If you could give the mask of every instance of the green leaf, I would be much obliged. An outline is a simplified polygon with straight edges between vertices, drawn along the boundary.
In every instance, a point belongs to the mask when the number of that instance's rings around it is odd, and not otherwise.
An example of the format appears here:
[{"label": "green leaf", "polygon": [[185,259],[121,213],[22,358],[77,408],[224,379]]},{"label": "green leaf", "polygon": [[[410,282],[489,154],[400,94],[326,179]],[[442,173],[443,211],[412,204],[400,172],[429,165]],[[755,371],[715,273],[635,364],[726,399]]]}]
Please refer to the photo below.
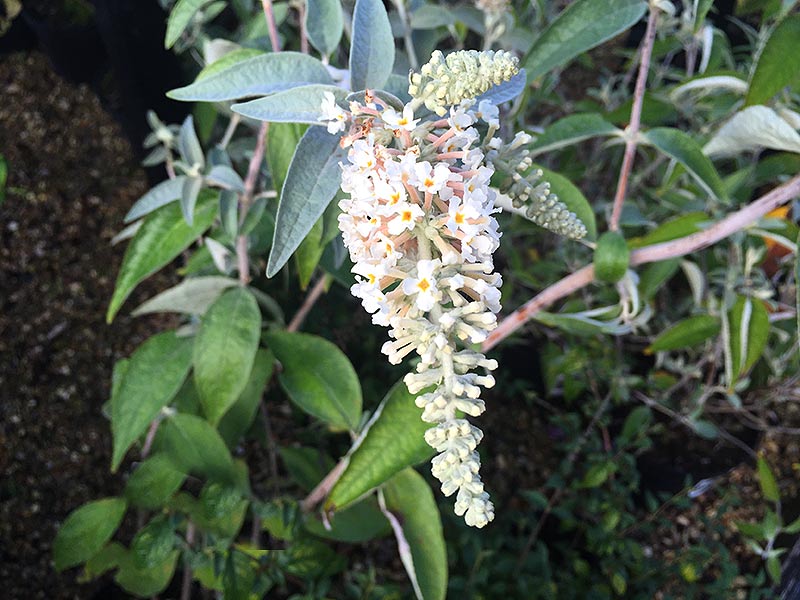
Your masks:
[{"label": "green leaf", "polygon": [[394,39],[386,10],[381,0],[356,0],[352,24],[352,41],[349,60],[351,75],[351,90],[381,89],[387,81],[392,71],[395,54]]},{"label": "green leaf", "polygon": [[759,484],[763,495],[767,500],[774,502],[780,502],[780,495],[778,486],[772,470],[763,455],[759,455],[757,459],[757,468]]},{"label": "green leaf", "polygon": [[745,100],[747,106],[767,103],[776,94],[785,87],[800,83],[800,15],[795,14],[784,19],[775,27],[759,55],[757,62],[751,76]]},{"label": "green leaf", "polygon": [[[768,313],[762,301],[740,295],[729,314],[730,330],[730,349],[734,381],[749,371],[761,356],[766,346],[770,326]],[[733,385],[733,381],[728,384]]]},{"label": "green leaf", "polygon": [[163,454],[154,454],[139,465],[128,480],[125,490],[125,495],[132,505],[140,508],[154,510],[164,505],[181,486],[185,478],[185,474],[176,469],[173,463]]},{"label": "green leaf", "polygon": [[112,472],[116,471],[129,448],[144,432],[163,407],[167,406],[180,388],[191,365],[192,338],[178,337],[172,331],[159,334],[148,339],[130,358],[127,369],[119,384],[118,392],[112,396],[111,406],[113,443],[112,464]]},{"label": "green leaf", "polygon": [[170,13],[168,20],[164,45],[167,50],[175,44],[191,22],[196,12],[205,4],[210,0],[179,0]]},{"label": "green leaf", "polygon": [[235,480],[234,464],[227,447],[217,431],[202,418],[187,414],[173,414],[161,426],[158,433],[159,445],[177,468],[185,472],[195,473],[230,482]]},{"label": "green leaf", "polygon": [[528,81],[532,81],[551,70],[565,64],[577,56],[597,46],[624,31],[639,21],[646,11],[647,4],[640,0],[578,0],[569,4],[537,39],[523,61],[523,66],[528,70]]},{"label": "green leaf", "polygon": [[652,299],[660,288],[676,273],[680,266],[680,259],[675,258],[650,264],[643,270],[639,274],[639,290],[644,300],[648,301]]},{"label": "green leaf", "polygon": [[292,123],[304,123],[312,125],[324,125],[319,119],[322,115],[321,105],[325,92],[331,92],[340,103],[347,97],[348,92],[336,86],[317,84],[298,86],[297,87],[247,102],[234,104],[231,109],[235,112],[247,117],[262,121]]},{"label": "green leaf", "polygon": [[595,215],[591,205],[581,191],[568,179],[562,175],[538,165],[534,165],[533,168],[542,170],[543,174],[542,179],[550,183],[551,191],[557,195],[559,199],[566,205],[568,209],[576,214],[586,227],[588,232],[587,239],[592,240],[597,238],[597,229]]},{"label": "green leaf", "polygon": [[321,538],[350,543],[362,543],[388,534],[391,530],[390,524],[381,511],[374,496],[370,496],[362,501],[332,515],[328,522],[329,528],[313,515],[308,517],[304,524],[306,530]]},{"label": "green leaf", "polygon": [[657,127],[642,134],[644,140],[683,165],[707,193],[711,194],[716,200],[726,200],[727,196],[722,181],[713,164],[700,147],[689,135],[677,129],[664,127]]},{"label": "green leaf", "polygon": [[237,287],[225,292],[208,310],[204,317],[195,342],[193,359],[194,379],[205,415],[212,424],[216,424],[241,394],[247,384],[259,344],[261,329],[261,314],[254,296],[247,288]]},{"label": "green leaf", "polygon": [[533,156],[558,149],[590,138],[602,136],[613,136],[622,134],[621,130],[605,120],[599,114],[591,113],[570,115],[557,121],[546,128],[544,132],[536,138],[529,148]]},{"label": "green leaf", "polygon": [[217,194],[208,190],[203,190],[198,201],[194,216],[194,224],[190,227],[183,219],[180,206],[172,204],[163,207],[147,217],[126,250],[106,317],[107,323],[111,322],[125,300],[140,282],[170,262],[192,243],[213,223],[218,211]]},{"label": "green leaf", "polygon": [[713,5],[714,0],[699,0],[696,5],[695,16],[695,20],[693,30],[696,35],[699,32],[705,21],[707,14]]},{"label": "green leaf", "polygon": [[171,312],[190,315],[203,315],[225,290],[238,284],[237,280],[221,276],[207,276],[190,278],[143,303],[132,312],[132,316],[163,312]]},{"label": "green leaf", "polygon": [[631,411],[624,422],[621,434],[621,438],[626,441],[632,441],[644,430],[645,430],[652,420],[652,413],[649,407],[645,406],[639,406]]},{"label": "green leaf", "polygon": [[645,350],[645,354],[651,354],[657,352],[693,347],[719,334],[721,327],[721,321],[719,317],[701,313],[678,322],[660,334],[656,338]]},{"label": "green leaf", "polygon": [[447,7],[436,4],[420,4],[410,15],[410,24],[413,29],[435,29],[439,27],[445,27],[456,23],[456,17]]},{"label": "green leaf", "polygon": [[411,580],[418,598],[426,600],[443,600],[446,596],[448,576],[447,557],[442,526],[438,508],[431,490],[425,479],[411,468],[407,468],[396,475],[388,482],[384,489],[386,508],[399,518],[393,525],[396,536],[403,539],[408,545],[408,551],[404,551],[403,544],[399,542],[402,561]]},{"label": "green leaf", "polygon": [[307,536],[305,539],[297,540],[292,543],[287,550],[287,557],[286,572],[293,576],[308,580],[332,575],[344,569],[347,564],[344,556],[339,555],[328,545]]},{"label": "green leaf", "polygon": [[272,93],[302,85],[317,83],[332,85],[333,81],[324,65],[316,59],[304,54],[286,51],[278,53],[262,54],[249,59],[237,62],[226,68],[196,81],[188,86],[168,91],[167,96],[175,100],[188,101],[221,101]]},{"label": "green leaf", "polygon": [[754,105],[746,108],[738,112],[726,122],[704,147],[703,151],[710,156],[719,157],[735,156],[744,152],[766,148],[796,153],[800,153],[800,136],[793,126],[773,109],[762,105]]},{"label": "green leaf", "polygon": [[343,33],[343,19],[342,8],[339,0],[307,0],[305,20],[306,33],[312,46],[318,50],[321,55],[328,56],[337,49]]},{"label": "green leaf", "polygon": [[99,552],[86,562],[83,571],[77,580],[80,583],[86,583],[117,567],[127,552],[127,549],[119,543],[113,541],[108,544]]},{"label": "green leaf", "polygon": [[136,566],[144,569],[156,567],[168,560],[176,544],[175,530],[170,518],[164,514],[157,514],[135,535],[131,543],[131,556]]},{"label": "green leaf", "polygon": [[335,465],[334,461],[326,454],[316,448],[300,447],[278,447],[279,452],[285,467],[292,479],[306,491],[312,490]]},{"label": "green leaf", "polygon": [[267,277],[272,277],[283,267],[322,214],[339,189],[341,176],[339,162],[345,154],[339,145],[339,137],[330,134],[322,127],[311,127],[305,133],[296,148],[281,193],[276,219],[275,233],[268,261]]},{"label": "green leaf", "polygon": [[780,583],[781,579],[781,565],[778,556],[769,556],[766,561],[766,569],[772,581],[776,585]]},{"label": "green leaf", "polygon": [[341,510],[372,489],[380,485],[405,468],[427,460],[434,452],[424,440],[424,433],[432,426],[421,420],[421,410],[414,403],[415,396],[409,393],[404,383],[400,381],[389,391],[362,434],[351,449],[346,469],[331,491],[325,507]]},{"label": "green leaf", "polygon": [[286,123],[276,123],[269,126],[268,141],[266,153],[271,177],[276,190],[282,189],[297,146],[304,134],[307,128],[300,124]]},{"label": "green leaf", "polygon": [[188,115],[185,119],[181,126],[178,138],[178,150],[183,161],[190,167],[197,165],[201,168],[205,166],[205,157],[200,143],[195,130],[194,123],[192,115]]},{"label": "green leaf", "polygon": [[493,86],[475,99],[476,104],[486,100],[496,105],[512,100],[519,96],[525,89],[527,85],[526,74],[525,69],[520,69],[520,71],[510,79]]},{"label": "green leaf", "polygon": [[127,509],[127,502],[121,498],[113,497],[87,503],[74,511],[68,516],[60,528],[53,543],[53,554],[56,571],[60,571],[87,561],[100,551],[109,540],[117,529]]},{"label": "green leaf", "polygon": [[119,563],[119,569],[115,577],[115,581],[122,589],[140,598],[149,598],[161,593],[168,585],[174,574],[179,554],[179,550],[173,550],[161,564],[147,568],[140,568],[136,563],[133,553],[129,551],[121,559]]},{"label": "green leaf", "polygon": [[660,243],[688,236],[701,230],[700,224],[709,221],[709,216],[703,212],[692,212],[670,220],[665,222],[649,233],[642,237],[631,239],[628,244],[633,248],[637,248]]},{"label": "green leaf", "polygon": [[263,56],[265,52],[256,48],[238,48],[221,57],[217,60],[205,66],[197,75],[195,81],[199,81],[215,74],[219,73],[236,64],[243,61],[248,60],[257,56]]},{"label": "green leaf", "polygon": [[220,536],[227,538],[234,538],[241,529],[249,503],[248,499],[243,497],[241,488],[209,481],[201,491],[200,499],[191,515],[201,529],[211,531]]},{"label": "green leaf", "polygon": [[220,434],[230,448],[234,447],[251,426],[253,422],[266,387],[272,375],[275,361],[272,353],[260,347],[256,354],[247,384],[239,397],[222,418],[218,428]]},{"label": "green leaf", "polygon": [[221,164],[214,165],[205,177],[205,183],[210,184],[225,189],[241,193],[244,193],[244,183],[239,174],[234,169],[227,165]]},{"label": "green leaf", "polygon": [[610,462],[603,462],[605,463],[596,464],[589,468],[583,479],[578,486],[580,488],[593,488],[598,487],[604,483],[612,473],[616,470],[616,466]]},{"label": "green leaf", "polygon": [[337,428],[355,430],[359,423],[362,405],[362,395],[358,377],[349,360],[339,348],[323,338],[308,334],[284,332],[271,332],[265,336],[270,348],[282,366],[279,376],[279,381],[289,397],[299,408]]},{"label": "green leaf", "polygon": [[757,540],[761,540],[765,539],[763,524],[759,523],[753,523],[736,521],[735,524],[740,533],[744,535]]},{"label": "green leaf", "polygon": [[183,217],[186,223],[191,227],[193,224],[193,216],[198,198],[199,194],[203,187],[203,181],[202,177],[188,177],[184,182],[182,193],[180,200],[180,205]]},{"label": "green leaf", "polygon": [[148,214],[167,204],[175,201],[181,198],[184,182],[188,179],[183,174],[172,179],[168,179],[162,182],[151,189],[144,195],[136,201],[124,218],[124,222],[128,223]]}]

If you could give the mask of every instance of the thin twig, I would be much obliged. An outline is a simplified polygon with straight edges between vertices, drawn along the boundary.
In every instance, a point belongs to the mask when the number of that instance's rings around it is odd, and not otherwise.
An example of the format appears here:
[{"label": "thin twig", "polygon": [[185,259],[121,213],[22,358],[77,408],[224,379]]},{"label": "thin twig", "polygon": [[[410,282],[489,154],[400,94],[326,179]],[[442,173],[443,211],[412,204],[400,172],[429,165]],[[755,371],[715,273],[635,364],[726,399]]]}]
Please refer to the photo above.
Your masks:
[{"label": "thin twig", "polygon": [[309,45],[305,21],[306,19],[306,12],[307,8],[304,0],[297,4],[300,33],[300,49],[303,54],[309,54]]},{"label": "thin twig", "polygon": [[[263,122],[260,127],[254,151],[250,161],[244,185],[244,191],[240,197],[240,208],[239,225],[243,223],[252,202],[260,168],[264,158],[269,122]],[[247,248],[247,235],[239,235],[236,242],[236,254],[240,285],[245,286],[250,282],[249,259]]]},{"label": "thin twig", "polygon": [[[182,582],[180,600],[190,600],[191,598],[192,583],[193,577],[192,570],[187,561],[185,561]],[[193,522],[189,521],[187,525],[186,536],[186,542],[190,548],[194,541],[195,530],[195,526]]]},{"label": "thin twig", "polygon": [[[690,254],[714,244],[743,229],[779,206],[784,204],[800,194],[800,174],[745,207],[737,211],[705,230],[679,239],[643,247],[631,252],[630,267],[653,262],[657,262]],[[594,281],[594,267],[590,264],[567,276],[544,290],[510,315],[503,319],[482,345],[482,351],[487,352],[518,329],[540,311],[557,301],[579,290]]]},{"label": "thin twig", "polygon": [[659,9],[651,5],[647,23],[647,28],[642,44],[641,55],[638,74],[634,92],[630,121],[625,133],[626,144],[611,216],[609,223],[609,229],[616,232],[619,228],[619,222],[636,151],[640,127],[642,106],[656,32],[656,25]]},{"label": "thin twig", "polygon": [[349,459],[346,458],[341,460],[309,494],[300,504],[301,509],[304,513],[308,513],[322,501],[329,493],[344,472],[349,463]]},{"label": "thin twig", "polygon": [[410,25],[410,21],[405,4],[405,0],[392,0],[398,11],[398,15],[402,24],[403,30],[404,45],[409,59],[409,64],[413,70],[418,70],[420,66],[413,41],[412,34],[412,29]]},{"label": "thin twig", "polygon": [[236,129],[241,120],[241,116],[237,113],[233,113],[230,119],[227,127],[222,139],[219,144],[222,149],[226,149],[231,140]]},{"label": "thin twig", "polygon": [[329,275],[323,274],[305,298],[303,303],[294,316],[287,327],[287,332],[297,332],[301,326],[311,309],[324,291],[329,281]]},{"label": "thin twig", "polygon": [[272,0],[262,0],[262,5],[267,23],[270,41],[272,46],[273,52],[280,52],[280,46],[274,14]]}]

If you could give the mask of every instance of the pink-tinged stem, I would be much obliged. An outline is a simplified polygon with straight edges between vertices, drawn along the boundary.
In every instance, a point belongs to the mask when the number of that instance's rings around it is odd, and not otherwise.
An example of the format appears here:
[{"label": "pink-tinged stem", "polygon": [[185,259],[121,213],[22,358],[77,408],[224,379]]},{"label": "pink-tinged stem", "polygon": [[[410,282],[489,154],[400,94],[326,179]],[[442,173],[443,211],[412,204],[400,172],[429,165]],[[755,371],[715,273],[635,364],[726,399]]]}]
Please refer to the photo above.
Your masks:
[{"label": "pink-tinged stem", "polygon": [[626,194],[628,182],[635,156],[640,125],[643,100],[650,63],[656,32],[656,24],[659,9],[653,6],[649,13],[645,35],[642,44],[639,70],[634,92],[634,95],[629,126],[626,131],[626,144],[611,215],[609,225],[610,231],[617,231]]},{"label": "pink-tinged stem", "polygon": [[267,23],[269,36],[272,46],[273,52],[280,52],[280,47],[276,24],[274,16],[272,0],[262,0],[262,5]]},{"label": "pink-tinged stem", "polygon": [[[679,239],[643,247],[631,252],[630,267],[684,256],[712,245],[743,229],[773,210],[800,195],[800,174],[792,179],[705,230]],[[559,300],[583,288],[594,280],[594,272],[593,265],[588,265],[571,274],[544,290],[510,315],[503,319],[482,345],[482,351],[487,352],[518,329],[537,313]]]}]

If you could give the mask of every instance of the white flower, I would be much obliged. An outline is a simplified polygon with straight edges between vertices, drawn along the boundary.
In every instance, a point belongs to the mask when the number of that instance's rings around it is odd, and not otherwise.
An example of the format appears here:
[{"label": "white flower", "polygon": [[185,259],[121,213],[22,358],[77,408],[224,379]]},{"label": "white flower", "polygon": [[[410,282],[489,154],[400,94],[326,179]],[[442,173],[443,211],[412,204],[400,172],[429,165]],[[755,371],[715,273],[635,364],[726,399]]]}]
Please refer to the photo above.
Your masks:
[{"label": "white flower", "polygon": [[415,303],[418,308],[424,312],[430,311],[440,297],[440,295],[434,275],[441,263],[438,259],[434,260],[421,260],[417,262],[417,277],[407,277],[402,284],[402,289],[405,294],[409,296],[416,295]]},{"label": "white flower", "polygon": [[443,189],[451,178],[452,174],[449,167],[446,163],[439,163],[433,168],[428,160],[414,164],[414,172],[410,183],[416,187],[421,191],[433,193],[438,193]]},{"label": "white flower", "polygon": [[325,91],[323,95],[324,97],[321,106],[322,116],[318,117],[318,121],[327,122],[327,129],[329,133],[334,134],[343,131],[346,127],[346,123],[348,116],[346,112],[336,104],[336,99],[332,92]]},{"label": "white flower", "polygon": [[499,110],[497,106],[488,100],[481,100],[476,111],[475,110],[476,117],[482,120],[489,125],[493,127],[499,127]]},{"label": "white flower", "polygon": [[386,108],[381,114],[383,121],[393,129],[403,129],[407,131],[413,131],[416,127],[420,119],[414,119],[413,108],[409,105],[405,105],[402,114],[391,108]]}]

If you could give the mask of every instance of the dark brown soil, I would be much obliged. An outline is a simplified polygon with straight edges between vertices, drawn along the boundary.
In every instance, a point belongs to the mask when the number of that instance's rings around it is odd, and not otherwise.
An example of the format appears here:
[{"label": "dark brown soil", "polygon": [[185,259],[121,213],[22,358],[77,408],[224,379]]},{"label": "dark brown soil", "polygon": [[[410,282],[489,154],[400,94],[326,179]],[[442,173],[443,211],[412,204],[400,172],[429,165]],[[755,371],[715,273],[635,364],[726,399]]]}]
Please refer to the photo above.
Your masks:
[{"label": "dark brown soil", "polygon": [[[72,85],[55,76],[43,55],[16,55],[3,58],[0,64],[0,151],[9,163],[9,195],[0,209],[0,436],[0,581],[4,586],[0,595],[11,600],[42,598],[88,598],[94,587],[76,585],[74,570],[58,576],[51,565],[51,544],[60,521],[72,510],[89,500],[119,493],[123,480],[109,473],[110,429],[99,408],[107,400],[112,364],[157,329],[157,323],[121,317],[111,326],[104,324],[104,314],[125,245],[110,247],[110,239],[119,229],[128,206],[146,189],[146,182],[118,128],[88,88]],[[139,289],[131,304],[169,285],[165,276],[158,276]]]}]

